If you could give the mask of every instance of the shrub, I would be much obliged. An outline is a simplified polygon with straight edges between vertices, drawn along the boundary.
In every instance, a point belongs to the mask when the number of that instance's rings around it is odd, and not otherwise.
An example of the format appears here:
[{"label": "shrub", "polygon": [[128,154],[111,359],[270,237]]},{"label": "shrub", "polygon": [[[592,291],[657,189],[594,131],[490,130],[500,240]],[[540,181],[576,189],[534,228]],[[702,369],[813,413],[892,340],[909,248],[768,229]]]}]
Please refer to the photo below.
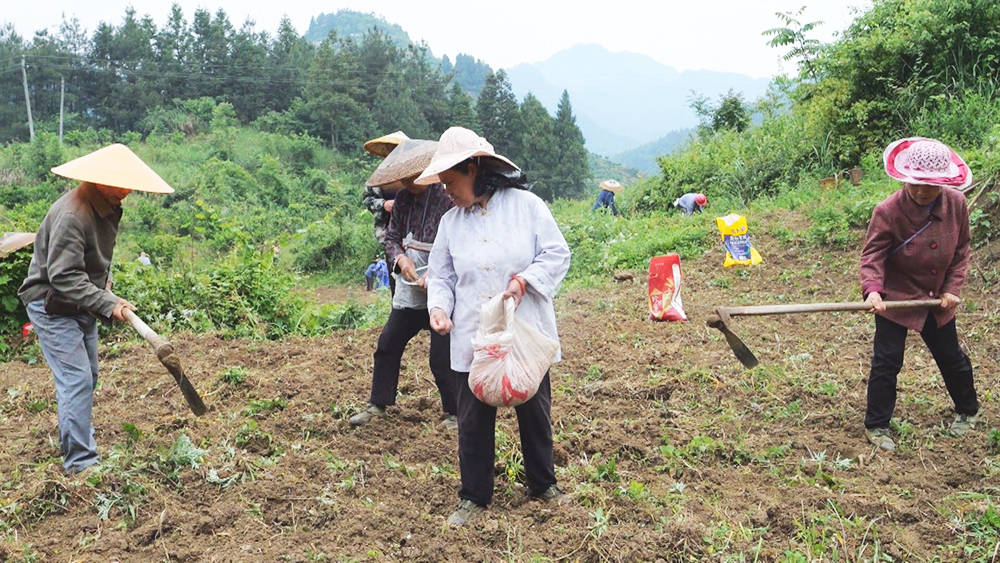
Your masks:
[{"label": "shrub", "polygon": [[8,361],[19,347],[21,335],[20,330],[23,324],[28,322],[27,314],[17,295],[17,291],[27,274],[32,254],[32,247],[28,246],[4,258],[0,258],[0,361]]}]

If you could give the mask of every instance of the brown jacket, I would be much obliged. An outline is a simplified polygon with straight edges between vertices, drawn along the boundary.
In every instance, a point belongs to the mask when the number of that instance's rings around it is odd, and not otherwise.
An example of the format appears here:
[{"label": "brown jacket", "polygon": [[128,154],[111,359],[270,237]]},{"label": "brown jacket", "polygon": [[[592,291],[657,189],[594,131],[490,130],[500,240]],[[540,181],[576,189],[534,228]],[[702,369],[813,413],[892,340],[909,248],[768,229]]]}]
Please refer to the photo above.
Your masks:
[{"label": "brown jacket", "polygon": [[62,297],[97,315],[109,318],[119,298],[104,288],[109,278],[112,258],[122,212],[121,207],[111,205],[93,184],[83,183],[58,199],[50,208],[39,228],[27,277],[18,291],[19,297],[24,304],[43,298],[49,289],[55,289]]},{"label": "brown jacket", "polygon": [[[936,299],[946,292],[959,296],[965,280],[970,253],[969,214],[964,194],[954,189],[943,188],[940,196],[932,205],[930,212],[913,201],[904,188],[889,196],[874,209],[861,257],[860,275],[862,290],[865,296],[872,292],[878,292],[887,300]],[[922,330],[927,313],[925,309],[888,310],[881,316],[916,331]],[[939,327],[955,317],[955,310],[932,309]],[[930,226],[893,254],[894,250],[929,222]]]}]

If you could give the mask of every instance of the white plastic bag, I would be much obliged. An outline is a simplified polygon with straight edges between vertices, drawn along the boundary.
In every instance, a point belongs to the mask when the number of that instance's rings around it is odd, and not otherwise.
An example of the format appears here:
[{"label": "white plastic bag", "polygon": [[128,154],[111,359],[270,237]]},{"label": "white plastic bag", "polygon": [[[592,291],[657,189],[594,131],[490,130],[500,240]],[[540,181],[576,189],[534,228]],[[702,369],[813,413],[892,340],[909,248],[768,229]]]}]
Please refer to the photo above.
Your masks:
[{"label": "white plastic bag", "polygon": [[478,399],[492,406],[518,406],[533,397],[558,350],[558,342],[516,317],[514,298],[502,299],[502,294],[498,294],[482,306],[479,329],[472,340],[474,352],[468,383],[470,388]]}]

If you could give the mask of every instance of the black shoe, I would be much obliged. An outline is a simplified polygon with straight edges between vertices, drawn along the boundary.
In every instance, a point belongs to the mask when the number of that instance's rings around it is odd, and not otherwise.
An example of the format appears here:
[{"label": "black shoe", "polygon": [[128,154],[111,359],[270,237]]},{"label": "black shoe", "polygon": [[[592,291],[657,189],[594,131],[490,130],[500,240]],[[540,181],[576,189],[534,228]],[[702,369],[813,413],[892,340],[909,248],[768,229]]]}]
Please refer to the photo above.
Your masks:
[{"label": "black shoe", "polygon": [[568,504],[572,500],[570,496],[563,492],[557,485],[553,484],[548,489],[533,497],[546,502],[553,502],[558,505],[563,505]]},{"label": "black shoe", "polygon": [[476,504],[472,501],[467,499],[462,499],[459,504],[455,512],[452,513],[447,520],[447,523],[452,526],[463,526],[478,518],[482,513],[486,511],[485,507]]}]

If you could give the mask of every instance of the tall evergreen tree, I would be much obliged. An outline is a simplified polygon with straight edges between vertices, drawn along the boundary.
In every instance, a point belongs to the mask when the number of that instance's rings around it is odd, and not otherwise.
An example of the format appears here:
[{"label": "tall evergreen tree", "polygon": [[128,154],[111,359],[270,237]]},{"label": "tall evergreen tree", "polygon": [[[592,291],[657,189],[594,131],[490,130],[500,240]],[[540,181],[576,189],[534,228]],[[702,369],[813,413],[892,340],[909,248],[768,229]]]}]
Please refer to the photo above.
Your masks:
[{"label": "tall evergreen tree", "polygon": [[412,96],[429,127],[429,133],[436,137],[449,126],[449,109],[446,91],[447,80],[440,70],[430,63],[433,59],[426,44],[408,46],[404,60],[403,70],[404,76]]},{"label": "tall evergreen tree", "polygon": [[453,82],[450,90],[448,94],[448,114],[449,126],[459,126],[478,131],[479,127],[472,99],[461,87],[457,82]]},{"label": "tall evergreen tree", "polygon": [[185,63],[189,42],[189,33],[187,24],[180,6],[176,3],[171,6],[171,12],[166,25],[157,32],[154,39],[154,49],[157,73],[159,74],[157,81],[158,86],[166,100],[187,97],[187,77],[185,73]]},{"label": "tall evergreen tree", "polygon": [[518,132],[520,136],[519,144],[522,150],[521,158],[518,163],[534,186],[533,191],[548,202],[560,195],[555,192],[556,185],[553,174],[557,168],[560,155],[560,148],[555,132],[555,121],[537,98],[529,93],[525,98],[520,108]]},{"label": "tall evergreen tree", "polygon": [[554,132],[560,146],[560,153],[553,171],[553,184],[552,191],[555,197],[563,197],[572,198],[582,196],[586,191],[590,177],[587,152],[583,135],[575,121],[568,93],[565,89],[559,102],[555,119]]},{"label": "tall evergreen tree", "polygon": [[476,111],[482,135],[492,144],[498,152],[517,162],[521,156],[517,132],[519,107],[506,74],[502,69],[488,76],[485,85],[480,93],[477,103]]},{"label": "tall evergreen tree", "polygon": [[270,93],[265,109],[280,111],[288,109],[295,98],[302,95],[305,77],[311,63],[314,47],[297,33],[289,18],[286,16],[280,21],[277,34],[270,47],[268,62],[268,84],[270,88]]},{"label": "tall evergreen tree", "polygon": [[368,137],[374,129],[372,117],[367,107],[357,100],[362,96],[362,89],[358,74],[358,62],[353,49],[335,49],[336,39],[335,33],[331,31],[327,39],[320,45],[313,60],[304,94],[306,112],[310,119],[311,131],[318,136],[329,140],[333,147],[344,150],[354,149]]},{"label": "tall evergreen tree", "polygon": [[402,70],[394,67],[386,75],[376,91],[375,99],[371,110],[380,131],[387,132],[401,129],[413,138],[428,138],[432,137],[431,127],[421,110],[420,105],[413,99],[413,90],[409,87],[412,83],[405,78]]},{"label": "tall evergreen tree", "polygon": [[22,88],[19,79],[20,69],[17,64],[25,50],[23,39],[17,34],[12,24],[9,23],[0,28],[0,59],[3,65],[0,83],[0,138],[7,140],[28,140],[28,125]]}]

